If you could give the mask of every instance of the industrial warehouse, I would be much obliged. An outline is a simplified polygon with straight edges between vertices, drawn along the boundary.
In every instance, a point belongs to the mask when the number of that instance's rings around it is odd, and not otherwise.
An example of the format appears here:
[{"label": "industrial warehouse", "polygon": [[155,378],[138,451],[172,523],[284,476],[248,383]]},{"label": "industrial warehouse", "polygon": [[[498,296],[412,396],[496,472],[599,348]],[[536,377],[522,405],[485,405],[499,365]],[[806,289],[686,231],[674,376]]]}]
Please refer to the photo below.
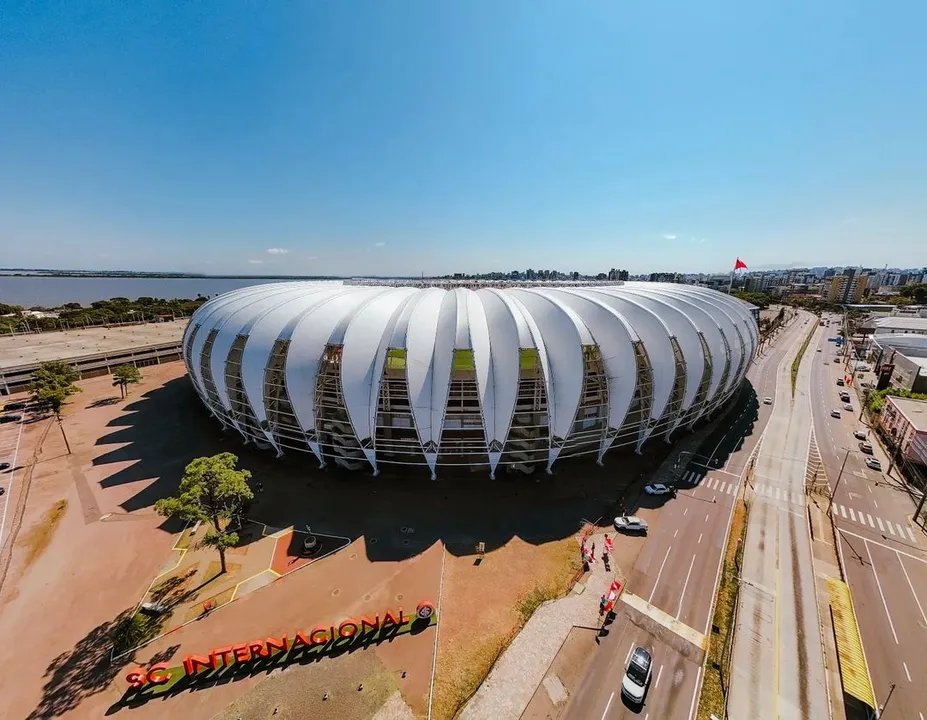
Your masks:
[{"label": "industrial warehouse", "polygon": [[474,286],[366,282],[337,286],[292,282],[250,287],[220,295],[197,309],[183,336],[183,357],[195,389],[212,414],[227,428],[234,428],[248,441],[268,449],[312,452],[323,466],[329,461],[345,469],[377,468],[382,463],[428,466],[434,479],[439,466],[486,467],[492,477],[499,466],[519,472],[550,471],[558,459],[586,454],[600,460],[611,447],[638,450],[648,438],[670,439],[679,428],[690,427],[722,405],[738,390],[759,342],[756,321],[750,307],[730,296],[698,287],[656,283],[575,283]]}]

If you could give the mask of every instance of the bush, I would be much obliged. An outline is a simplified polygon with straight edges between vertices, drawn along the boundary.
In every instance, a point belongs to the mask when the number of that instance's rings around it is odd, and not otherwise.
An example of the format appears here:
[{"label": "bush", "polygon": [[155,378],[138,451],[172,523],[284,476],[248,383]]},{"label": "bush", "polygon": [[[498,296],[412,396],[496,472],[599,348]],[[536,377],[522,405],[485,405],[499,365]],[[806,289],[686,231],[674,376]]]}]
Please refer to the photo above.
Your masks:
[{"label": "bush", "polygon": [[114,650],[117,655],[137,647],[154,638],[160,633],[163,620],[159,617],[153,617],[137,611],[119,621],[113,631],[113,640]]}]

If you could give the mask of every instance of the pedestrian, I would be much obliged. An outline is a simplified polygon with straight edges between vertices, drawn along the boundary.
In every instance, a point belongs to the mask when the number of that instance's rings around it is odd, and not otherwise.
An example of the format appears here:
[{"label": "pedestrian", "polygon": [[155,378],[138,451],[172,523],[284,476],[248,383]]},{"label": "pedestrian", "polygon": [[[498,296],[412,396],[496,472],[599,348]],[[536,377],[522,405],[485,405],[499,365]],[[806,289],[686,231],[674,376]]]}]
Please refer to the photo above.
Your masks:
[{"label": "pedestrian", "polygon": [[602,594],[600,601],[600,605],[599,612],[600,618],[604,614],[607,601],[606,594]]},{"label": "pedestrian", "polygon": [[591,553],[594,558],[595,555],[595,550],[596,546],[594,541],[591,546]]}]

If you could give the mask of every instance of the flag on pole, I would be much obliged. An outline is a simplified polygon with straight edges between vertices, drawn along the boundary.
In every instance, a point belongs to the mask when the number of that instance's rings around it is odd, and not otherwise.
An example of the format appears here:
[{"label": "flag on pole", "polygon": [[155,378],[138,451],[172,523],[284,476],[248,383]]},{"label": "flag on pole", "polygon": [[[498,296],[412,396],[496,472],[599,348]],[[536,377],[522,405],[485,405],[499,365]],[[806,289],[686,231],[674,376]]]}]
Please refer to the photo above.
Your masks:
[{"label": "flag on pole", "polygon": [[734,270],[743,269],[747,269],[747,265],[738,257],[735,263]]}]

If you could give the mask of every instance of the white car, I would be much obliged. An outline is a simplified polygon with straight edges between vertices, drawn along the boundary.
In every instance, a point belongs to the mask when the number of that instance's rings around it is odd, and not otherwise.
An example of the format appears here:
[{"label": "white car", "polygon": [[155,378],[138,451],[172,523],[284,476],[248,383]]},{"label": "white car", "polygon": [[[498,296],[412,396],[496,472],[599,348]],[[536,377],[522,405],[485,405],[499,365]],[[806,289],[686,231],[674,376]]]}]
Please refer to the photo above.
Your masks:
[{"label": "white car", "polygon": [[672,494],[674,490],[665,484],[656,483],[645,486],[644,491],[649,495],[654,495],[656,496]]},{"label": "white car", "polygon": [[831,414],[831,417],[836,418],[841,418],[841,413],[839,409],[833,409],[830,414]]},{"label": "white car", "polygon": [[849,412],[853,412],[853,406],[849,403],[845,403],[843,407],[844,409],[845,410]]},{"label": "white car", "polygon": [[865,462],[866,466],[872,470],[881,471],[882,469],[880,461],[878,459],[871,457],[866,457]]},{"label": "white car", "polygon": [[865,440],[867,436],[867,432],[862,429],[856,429],[853,434],[855,438],[861,440]]},{"label": "white car", "polygon": [[767,405],[771,405],[772,403],[772,398],[770,397],[766,397],[763,399],[763,403]]},{"label": "white car", "polygon": [[642,518],[635,516],[619,516],[614,519],[614,526],[616,531],[629,533],[636,532],[646,534],[648,530],[648,523]]},{"label": "white car", "polygon": [[622,680],[621,691],[626,698],[637,705],[642,705],[651,678],[652,670],[652,655],[642,647],[636,647],[629,657],[627,666]]}]

